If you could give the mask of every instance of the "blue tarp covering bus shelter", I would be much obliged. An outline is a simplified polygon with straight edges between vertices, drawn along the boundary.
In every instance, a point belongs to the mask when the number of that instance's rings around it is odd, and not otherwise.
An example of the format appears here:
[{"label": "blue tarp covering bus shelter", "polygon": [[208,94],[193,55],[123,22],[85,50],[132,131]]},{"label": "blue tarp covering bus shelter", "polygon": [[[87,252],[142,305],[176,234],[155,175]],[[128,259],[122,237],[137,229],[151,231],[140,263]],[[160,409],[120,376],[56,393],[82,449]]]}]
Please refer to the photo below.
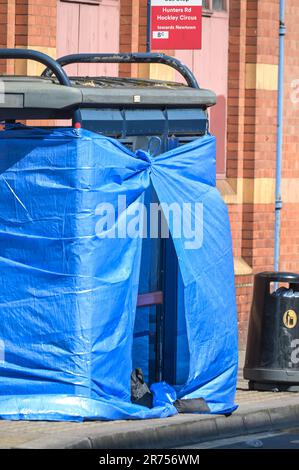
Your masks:
[{"label": "blue tarp covering bus shelter", "polygon": [[[134,154],[115,140],[83,130],[63,129],[48,130],[21,128],[0,132],[0,417],[4,419],[65,420],[154,418],[177,414],[172,399],[203,397],[213,413],[229,413],[235,409],[234,401],[237,367],[237,336],[234,279],[231,237],[227,209],[215,186],[215,138],[209,135],[153,158],[142,150]],[[190,231],[177,237],[174,219],[169,221],[182,277],[189,352],[189,374],[187,382],[175,391],[163,383],[153,385],[155,407],[150,410],[130,402],[130,375],[132,367],[132,346],[139,278],[142,238],[145,230],[142,201],[151,181],[163,207],[177,204],[202,231],[197,243],[190,245]],[[128,236],[129,228],[136,236]]]}]

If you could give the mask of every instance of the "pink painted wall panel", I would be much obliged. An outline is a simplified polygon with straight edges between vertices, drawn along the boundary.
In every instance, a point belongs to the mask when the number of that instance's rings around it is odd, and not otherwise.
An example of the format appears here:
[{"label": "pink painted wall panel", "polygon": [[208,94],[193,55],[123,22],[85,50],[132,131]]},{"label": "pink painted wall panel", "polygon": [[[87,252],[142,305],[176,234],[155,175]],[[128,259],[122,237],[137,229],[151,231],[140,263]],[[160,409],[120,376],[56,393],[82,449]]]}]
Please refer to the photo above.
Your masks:
[{"label": "pink painted wall panel", "polygon": [[[98,7],[92,7],[89,5],[82,5],[80,8],[80,22],[79,45],[79,52],[119,52],[119,24],[120,4],[119,0],[103,0]],[[88,65],[79,65],[79,75],[94,75],[118,76],[118,64],[105,64],[97,65],[92,64]]]},{"label": "pink painted wall panel", "polygon": [[[61,57],[68,54],[78,51],[79,43],[79,13],[80,5],[73,3],[66,3],[58,0],[57,5],[57,57]],[[66,67],[67,73],[71,75],[77,75],[78,71],[77,65],[70,65]]]},{"label": "pink painted wall panel", "polygon": [[[85,1],[73,3],[65,2],[58,0],[57,27],[57,57],[78,52],[84,53],[95,52],[119,52],[119,36],[120,0],[102,0],[99,5],[91,5],[83,2]],[[112,64],[99,65],[95,64],[85,64],[77,66],[67,66],[66,71],[71,75],[92,75],[94,76],[105,75],[118,76],[118,64]]]},{"label": "pink painted wall panel", "polygon": [[[105,0],[106,6],[102,13],[99,17],[99,25],[98,36],[99,44],[101,51],[108,52],[119,52],[120,34],[119,28],[120,28],[120,0]],[[119,67],[118,64],[106,64],[103,69],[104,74],[113,76],[118,75],[118,71]]]},{"label": "pink painted wall panel", "polygon": [[195,74],[201,87],[213,90],[217,95],[217,105],[210,110],[211,124],[211,132],[217,137],[217,173],[220,175],[224,174],[226,169],[226,144],[227,122],[227,100],[228,78],[228,43],[229,31],[228,14],[225,12],[214,12],[211,17],[203,17],[203,41],[202,50],[198,51],[176,51],[176,56],[192,70]]}]

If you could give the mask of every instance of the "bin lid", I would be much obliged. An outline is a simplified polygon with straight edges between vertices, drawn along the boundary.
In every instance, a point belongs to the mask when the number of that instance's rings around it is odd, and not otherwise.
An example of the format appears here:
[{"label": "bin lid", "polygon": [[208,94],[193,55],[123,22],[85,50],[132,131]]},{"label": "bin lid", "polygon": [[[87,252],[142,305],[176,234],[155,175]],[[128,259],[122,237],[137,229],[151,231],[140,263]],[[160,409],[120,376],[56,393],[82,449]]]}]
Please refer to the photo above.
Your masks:
[{"label": "bin lid", "polygon": [[83,105],[94,103],[108,106],[112,104],[117,106],[130,104],[136,107],[146,105],[176,107],[178,106],[207,108],[216,104],[216,94],[208,89],[192,88],[180,83],[167,81],[143,79],[108,77],[75,77],[70,80],[74,86],[81,88],[83,95]]},{"label": "bin lid", "polygon": [[274,272],[263,272],[256,274],[256,277],[260,277],[268,279],[271,282],[286,282],[299,283],[299,274],[294,273],[290,272],[278,272],[272,271]]}]

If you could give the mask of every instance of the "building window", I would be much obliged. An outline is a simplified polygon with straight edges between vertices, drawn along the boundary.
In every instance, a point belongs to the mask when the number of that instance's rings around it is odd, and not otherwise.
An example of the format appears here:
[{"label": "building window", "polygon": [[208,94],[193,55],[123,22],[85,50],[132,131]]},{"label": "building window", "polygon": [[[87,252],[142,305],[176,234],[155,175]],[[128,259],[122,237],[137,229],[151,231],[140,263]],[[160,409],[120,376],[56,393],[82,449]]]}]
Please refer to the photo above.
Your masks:
[{"label": "building window", "polygon": [[213,11],[226,11],[226,0],[203,0],[203,8],[204,10]]}]

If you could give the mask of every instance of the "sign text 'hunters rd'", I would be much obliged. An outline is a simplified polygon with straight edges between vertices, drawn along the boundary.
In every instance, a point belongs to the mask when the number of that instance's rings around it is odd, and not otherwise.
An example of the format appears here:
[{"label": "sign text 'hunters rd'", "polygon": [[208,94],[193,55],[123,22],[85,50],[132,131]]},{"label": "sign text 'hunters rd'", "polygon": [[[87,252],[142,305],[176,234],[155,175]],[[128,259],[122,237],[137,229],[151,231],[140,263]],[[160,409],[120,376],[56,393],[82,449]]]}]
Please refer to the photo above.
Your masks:
[{"label": "sign text 'hunters rd'", "polygon": [[190,50],[201,49],[202,35],[202,0],[152,0],[151,5],[151,50]]}]

